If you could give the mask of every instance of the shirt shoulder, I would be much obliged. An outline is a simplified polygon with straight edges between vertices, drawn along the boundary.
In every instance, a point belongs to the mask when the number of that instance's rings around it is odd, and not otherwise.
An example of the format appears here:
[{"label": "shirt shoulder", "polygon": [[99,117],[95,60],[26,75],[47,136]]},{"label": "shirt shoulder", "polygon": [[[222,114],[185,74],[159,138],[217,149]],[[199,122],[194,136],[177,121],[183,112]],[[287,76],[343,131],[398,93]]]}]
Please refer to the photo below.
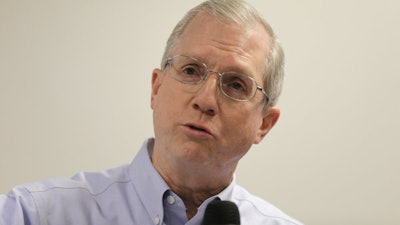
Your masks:
[{"label": "shirt shoulder", "polygon": [[75,189],[87,192],[92,195],[96,195],[100,194],[105,191],[111,186],[117,184],[130,182],[130,179],[126,171],[127,166],[122,166],[98,172],[81,172],[77,174],[70,178],[55,178],[44,180],[39,182],[35,182],[22,185],[16,187],[16,189],[26,189],[28,192],[33,193],[49,192],[53,190],[71,190]]},{"label": "shirt shoulder", "polygon": [[113,208],[123,216],[127,217],[126,206],[131,204],[135,199],[130,199],[126,198],[127,193],[133,195],[129,177],[127,173],[127,166],[120,167],[100,172],[82,172],[77,174],[71,178],[55,178],[21,185],[14,187],[8,195],[0,197],[0,222],[8,225],[21,224],[85,224],[95,218],[97,224],[108,224],[109,218],[115,216],[109,212]]},{"label": "shirt shoulder", "polygon": [[240,212],[242,224],[245,225],[249,224],[253,225],[257,224],[270,225],[303,225],[299,221],[289,216],[279,209],[270,203],[263,199],[250,193],[242,187],[237,184],[234,189],[233,200],[238,206]]}]

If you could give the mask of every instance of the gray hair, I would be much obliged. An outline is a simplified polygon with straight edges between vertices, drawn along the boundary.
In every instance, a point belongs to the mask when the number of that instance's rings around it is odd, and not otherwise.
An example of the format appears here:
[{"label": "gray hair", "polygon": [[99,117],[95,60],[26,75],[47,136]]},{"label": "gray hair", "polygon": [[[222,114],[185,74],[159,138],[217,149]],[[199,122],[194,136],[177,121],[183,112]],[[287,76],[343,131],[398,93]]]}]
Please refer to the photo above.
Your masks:
[{"label": "gray hair", "polygon": [[269,54],[266,60],[266,66],[264,74],[264,88],[270,99],[267,106],[272,106],[276,105],[282,89],[284,74],[284,53],[279,41],[275,35],[271,27],[261,16],[256,9],[247,3],[241,0],[209,0],[204,2],[187,12],[185,16],[179,21],[168,38],[167,44],[163,55],[161,68],[163,68],[166,61],[171,55],[179,43],[180,38],[186,27],[195,16],[201,12],[205,12],[220,19],[242,25],[250,26],[257,22],[262,25],[270,36],[271,37]]}]

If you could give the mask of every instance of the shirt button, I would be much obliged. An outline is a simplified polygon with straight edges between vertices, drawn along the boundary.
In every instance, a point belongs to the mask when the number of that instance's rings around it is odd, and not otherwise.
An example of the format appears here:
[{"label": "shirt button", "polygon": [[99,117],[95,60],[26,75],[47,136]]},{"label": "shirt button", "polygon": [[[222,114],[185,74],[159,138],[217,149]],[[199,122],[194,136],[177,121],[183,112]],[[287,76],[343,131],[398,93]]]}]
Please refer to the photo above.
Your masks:
[{"label": "shirt button", "polygon": [[167,202],[172,205],[173,204],[174,204],[176,200],[175,199],[172,195],[169,195],[167,198]]},{"label": "shirt button", "polygon": [[160,219],[157,217],[153,219],[155,220],[153,221],[155,225],[158,225],[160,223]]}]

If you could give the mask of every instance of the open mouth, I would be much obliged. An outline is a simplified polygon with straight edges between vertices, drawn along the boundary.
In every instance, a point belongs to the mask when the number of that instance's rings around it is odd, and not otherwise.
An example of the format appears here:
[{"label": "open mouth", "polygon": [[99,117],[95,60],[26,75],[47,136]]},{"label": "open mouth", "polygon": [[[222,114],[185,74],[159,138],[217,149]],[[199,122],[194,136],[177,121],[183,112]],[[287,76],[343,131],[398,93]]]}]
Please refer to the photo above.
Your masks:
[{"label": "open mouth", "polygon": [[197,126],[193,124],[187,124],[186,126],[192,130],[201,132],[206,133],[210,135],[212,135],[210,131],[206,128],[199,126]]},{"label": "open mouth", "polygon": [[197,139],[208,139],[214,136],[210,130],[206,127],[198,124],[192,123],[188,123],[183,126],[186,127],[186,134],[191,137]]},{"label": "open mouth", "polygon": [[206,130],[192,125],[189,125],[190,128],[196,130],[200,131],[207,132]]}]

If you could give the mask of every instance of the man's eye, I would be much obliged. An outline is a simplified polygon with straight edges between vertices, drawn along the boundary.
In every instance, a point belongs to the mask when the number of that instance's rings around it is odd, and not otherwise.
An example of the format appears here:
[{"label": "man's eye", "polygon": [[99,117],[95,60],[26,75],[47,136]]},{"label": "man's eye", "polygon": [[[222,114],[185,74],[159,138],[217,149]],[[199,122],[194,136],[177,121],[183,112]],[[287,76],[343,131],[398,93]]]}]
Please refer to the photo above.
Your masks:
[{"label": "man's eye", "polygon": [[184,67],[182,71],[184,73],[182,74],[191,75],[198,75],[199,73],[197,69],[196,71],[196,68],[189,66],[185,66],[187,67]]},{"label": "man's eye", "polygon": [[245,86],[240,82],[232,82],[231,87],[236,90],[241,91],[245,91]]},{"label": "man's eye", "polygon": [[247,92],[248,90],[248,84],[243,80],[239,78],[241,77],[225,77],[229,79],[224,79],[224,86],[230,90],[232,92]]}]

